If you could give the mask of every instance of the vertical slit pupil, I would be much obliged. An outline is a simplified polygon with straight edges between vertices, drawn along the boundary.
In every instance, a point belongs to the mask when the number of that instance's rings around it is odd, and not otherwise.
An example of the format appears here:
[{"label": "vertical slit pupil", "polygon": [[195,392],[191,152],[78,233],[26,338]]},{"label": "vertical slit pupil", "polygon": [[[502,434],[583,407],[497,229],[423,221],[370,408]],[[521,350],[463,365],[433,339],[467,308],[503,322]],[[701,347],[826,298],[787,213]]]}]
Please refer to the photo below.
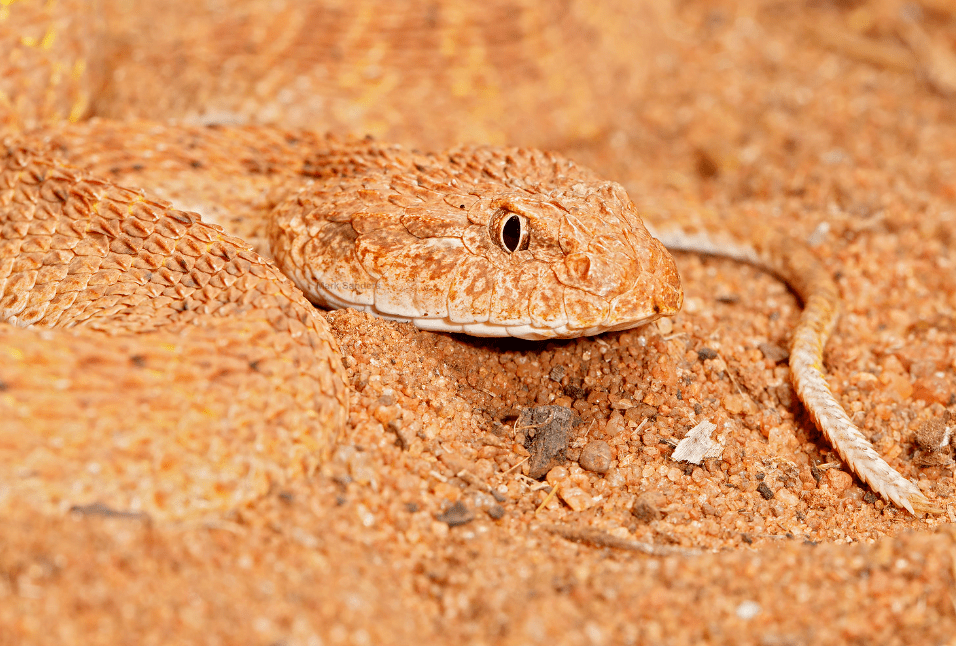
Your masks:
[{"label": "vertical slit pupil", "polygon": [[506,249],[510,252],[514,252],[518,249],[521,239],[521,222],[519,217],[515,215],[511,215],[505,222],[502,228],[501,236],[502,242]]}]

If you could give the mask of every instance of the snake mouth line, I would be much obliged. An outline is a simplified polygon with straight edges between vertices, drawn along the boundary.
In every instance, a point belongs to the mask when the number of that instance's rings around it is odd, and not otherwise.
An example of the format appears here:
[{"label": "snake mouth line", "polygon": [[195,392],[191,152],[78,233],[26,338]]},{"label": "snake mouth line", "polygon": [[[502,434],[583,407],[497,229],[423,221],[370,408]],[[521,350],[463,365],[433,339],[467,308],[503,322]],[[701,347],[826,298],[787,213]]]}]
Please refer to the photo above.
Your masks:
[{"label": "snake mouth line", "polygon": [[451,321],[446,317],[413,317],[381,312],[373,306],[350,304],[343,305],[387,320],[412,323],[420,329],[437,332],[461,333],[473,336],[491,338],[513,337],[528,340],[570,339],[585,336],[594,336],[607,332],[612,332],[636,328],[652,322],[663,316],[659,314],[653,314],[643,319],[635,321],[627,321],[614,325],[601,324],[588,327],[570,327],[566,324],[552,327],[538,326],[531,323],[513,324],[498,324],[487,322],[464,323]]},{"label": "snake mouth line", "polygon": [[[550,326],[524,322],[507,324],[484,321],[465,322],[453,319],[449,316],[421,316],[414,313],[405,314],[379,309],[369,295],[374,294],[375,282],[324,281],[320,283],[313,283],[309,292],[310,300],[323,307],[355,309],[388,320],[413,323],[418,328],[431,331],[458,333],[481,337],[514,337],[529,340],[541,340],[575,338],[635,328],[676,313],[674,308],[657,306],[643,317],[631,317],[613,322],[608,319],[616,318],[611,313],[601,321],[589,326],[571,326],[566,323]],[[342,297],[342,291],[350,291],[354,294],[364,294],[363,302]],[[339,291],[330,291],[330,287]]]}]

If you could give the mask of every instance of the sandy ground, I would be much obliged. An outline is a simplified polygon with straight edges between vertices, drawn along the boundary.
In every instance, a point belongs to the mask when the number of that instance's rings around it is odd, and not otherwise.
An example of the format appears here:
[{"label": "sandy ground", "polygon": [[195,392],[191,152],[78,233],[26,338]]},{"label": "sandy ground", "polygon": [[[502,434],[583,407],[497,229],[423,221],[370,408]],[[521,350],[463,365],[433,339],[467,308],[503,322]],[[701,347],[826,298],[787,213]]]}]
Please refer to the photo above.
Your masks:
[{"label": "sandy ground", "polygon": [[[812,246],[838,279],[846,308],[827,351],[826,366],[833,391],[887,460],[947,511],[938,517],[917,518],[884,503],[850,475],[801,409],[789,384],[784,354],[801,306],[781,282],[755,268],[720,259],[678,256],[686,298],[681,315],[645,328],[580,340],[544,343],[477,340],[422,331],[347,311],[327,314],[342,351],[351,386],[350,428],[315,477],[295,480],[247,506],[202,523],[164,523],[110,509],[84,508],[56,517],[28,508],[10,511],[0,535],[0,643],[525,644],[950,644],[956,625],[956,511],[950,447],[920,448],[916,434],[928,421],[946,421],[956,398],[956,286],[953,239],[956,162],[956,16],[942,3],[752,3],[686,2],[659,11],[660,43],[641,60],[641,91],[617,99],[616,115],[592,133],[538,140],[623,183],[648,220],[744,229],[753,218],[772,221]],[[546,403],[572,407],[583,423],[574,429],[566,460],[541,482],[527,477],[525,433],[515,422],[521,409]],[[715,423],[722,454],[697,466],[671,460],[673,446],[703,420]]]}]

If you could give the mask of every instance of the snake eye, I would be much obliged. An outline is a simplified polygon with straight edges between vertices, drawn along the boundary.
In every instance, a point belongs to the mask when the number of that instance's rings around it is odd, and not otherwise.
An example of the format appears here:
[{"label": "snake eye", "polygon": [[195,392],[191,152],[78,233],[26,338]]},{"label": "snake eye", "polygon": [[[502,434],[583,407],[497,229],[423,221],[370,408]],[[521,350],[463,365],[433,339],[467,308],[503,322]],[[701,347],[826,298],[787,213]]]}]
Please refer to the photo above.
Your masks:
[{"label": "snake eye", "polygon": [[509,211],[502,211],[493,220],[492,236],[495,241],[503,250],[509,253],[528,249],[529,243],[529,233],[525,217]]}]

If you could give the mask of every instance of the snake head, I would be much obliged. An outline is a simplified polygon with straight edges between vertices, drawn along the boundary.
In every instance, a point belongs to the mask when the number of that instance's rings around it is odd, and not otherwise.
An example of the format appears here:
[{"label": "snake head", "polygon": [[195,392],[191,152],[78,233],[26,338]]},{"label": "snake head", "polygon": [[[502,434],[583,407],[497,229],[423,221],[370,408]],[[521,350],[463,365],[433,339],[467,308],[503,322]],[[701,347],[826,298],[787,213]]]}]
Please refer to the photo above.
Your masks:
[{"label": "snake head", "polygon": [[346,164],[336,150],[335,171],[275,210],[270,236],[276,260],[313,302],[327,307],[353,306],[389,318],[412,321],[421,328],[489,336],[514,336],[533,339],[567,338],[635,327],[679,311],[682,295],[676,265],[663,246],[648,233],[624,189],[557,155],[527,149],[461,148],[439,155],[421,155],[364,141]]}]

